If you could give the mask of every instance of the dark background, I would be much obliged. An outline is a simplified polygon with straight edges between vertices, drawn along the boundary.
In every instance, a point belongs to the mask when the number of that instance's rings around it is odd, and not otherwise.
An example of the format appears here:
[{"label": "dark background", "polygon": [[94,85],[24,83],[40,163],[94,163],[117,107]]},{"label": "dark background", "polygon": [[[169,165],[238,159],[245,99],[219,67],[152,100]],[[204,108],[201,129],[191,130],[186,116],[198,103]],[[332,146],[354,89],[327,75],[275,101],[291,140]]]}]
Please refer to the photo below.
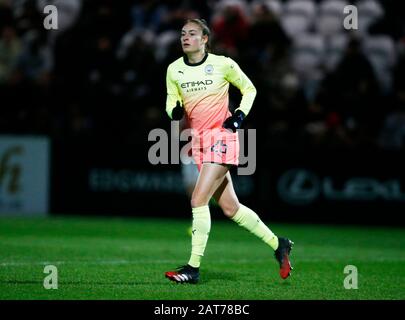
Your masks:
[{"label": "dark background", "polygon": [[[244,127],[257,129],[257,169],[255,175],[242,177],[233,172],[240,200],[258,210],[264,219],[283,221],[379,224],[403,224],[405,208],[404,166],[405,128],[405,12],[398,1],[348,1],[343,3],[356,5],[359,12],[359,30],[346,31],[341,27],[344,15],[326,0],[254,1],[89,1],[71,0],[59,1],[1,1],[0,6],[0,134],[48,136],[51,142],[51,214],[78,214],[189,217],[189,202],[182,183],[179,165],[152,166],[147,160],[148,134],[154,128],[170,129],[170,122],[165,112],[165,76],[167,65],[182,55],[179,43],[180,31],[185,19],[199,17],[207,20],[212,30],[212,53],[228,55],[237,61],[256,86],[258,94]],[[59,30],[44,30],[42,9],[46,4],[55,4],[59,13]],[[237,90],[231,89],[230,109],[236,108],[240,98]]]}]

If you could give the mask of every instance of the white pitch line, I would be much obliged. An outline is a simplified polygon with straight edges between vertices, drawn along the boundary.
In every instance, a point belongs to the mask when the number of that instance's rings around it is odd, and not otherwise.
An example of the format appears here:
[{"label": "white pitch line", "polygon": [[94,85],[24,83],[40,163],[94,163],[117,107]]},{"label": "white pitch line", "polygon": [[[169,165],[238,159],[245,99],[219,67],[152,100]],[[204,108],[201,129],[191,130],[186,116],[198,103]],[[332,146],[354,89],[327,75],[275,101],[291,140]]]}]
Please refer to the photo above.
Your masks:
[{"label": "white pitch line", "polygon": [[145,264],[150,263],[159,264],[174,263],[177,261],[171,260],[138,260],[134,261],[126,260],[111,260],[87,261],[79,260],[75,261],[73,260],[71,261],[18,261],[4,262],[0,262],[0,266],[15,266],[38,265],[51,265],[74,264],[83,264],[106,265],[130,264]]},{"label": "white pitch line", "polygon": [[[78,260],[62,261],[6,261],[0,262],[0,267],[11,267],[35,265],[56,265],[77,264],[100,265],[116,265],[135,264],[133,265],[142,264],[178,264],[180,260],[86,260]],[[230,263],[243,264],[267,263],[271,264],[271,259],[220,259],[213,261],[217,264],[228,264]],[[401,262],[405,261],[405,257],[398,257],[396,258],[374,258],[369,260],[367,259],[353,259],[359,262]],[[318,258],[300,258],[295,261],[305,263],[312,262],[336,262],[336,259]],[[348,260],[353,260],[351,256]],[[345,259],[341,259],[343,264]]]}]

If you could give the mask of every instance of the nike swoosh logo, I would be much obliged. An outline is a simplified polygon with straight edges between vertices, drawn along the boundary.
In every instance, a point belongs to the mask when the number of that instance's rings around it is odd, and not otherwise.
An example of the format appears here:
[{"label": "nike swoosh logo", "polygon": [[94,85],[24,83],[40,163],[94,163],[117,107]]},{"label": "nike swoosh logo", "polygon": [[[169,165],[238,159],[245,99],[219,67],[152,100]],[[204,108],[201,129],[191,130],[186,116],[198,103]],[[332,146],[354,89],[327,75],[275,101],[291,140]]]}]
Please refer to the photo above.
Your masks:
[{"label": "nike swoosh logo", "polygon": [[179,73],[184,74],[182,71],[178,71]]}]

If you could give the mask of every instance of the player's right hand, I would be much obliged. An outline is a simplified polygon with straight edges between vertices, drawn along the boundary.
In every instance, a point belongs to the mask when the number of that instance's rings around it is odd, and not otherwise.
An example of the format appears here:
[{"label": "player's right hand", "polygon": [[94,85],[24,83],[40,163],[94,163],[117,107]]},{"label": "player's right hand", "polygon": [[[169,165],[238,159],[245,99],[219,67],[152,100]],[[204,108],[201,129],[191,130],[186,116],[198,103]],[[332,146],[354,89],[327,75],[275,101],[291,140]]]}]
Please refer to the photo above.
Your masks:
[{"label": "player's right hand", "polygon": [[172,111],[172,119],[175,120],[181,120],[184,114],[184,108],[181,106],[180,101],[178,101],[176,102],[176,106]]}]

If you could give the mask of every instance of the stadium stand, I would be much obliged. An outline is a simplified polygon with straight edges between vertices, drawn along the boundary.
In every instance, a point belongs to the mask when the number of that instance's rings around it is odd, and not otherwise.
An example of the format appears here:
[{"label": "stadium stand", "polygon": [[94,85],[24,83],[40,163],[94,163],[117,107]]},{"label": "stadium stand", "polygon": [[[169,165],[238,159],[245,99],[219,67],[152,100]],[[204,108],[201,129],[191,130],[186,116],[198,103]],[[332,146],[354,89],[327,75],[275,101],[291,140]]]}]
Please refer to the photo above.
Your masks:
[{"label": "stadium stand", "polygon": [[[332,0],[241,0],[195,1],[177,0],[168,2],[127,0],[118,2],[107,0],[96,1],[78,0],[49,1],[45,0],[1,0],[0,5],[0,97],[2,101],[0,111],[0,133],[29,134],[45,134],[54,139],[90,137],[123,141],[129,143],[137,136],[156,126],[165,127],[169,125],[164,111],[165,91],[164,77],[167,64],[181,54],[176,35],[185,18],[202,17],[208,21],[213,31],[212,51],[236,58],[258,88],[257,105],[245,124],[267,133],[266,142],[296,135],[301,140],[299,133],[306,130],[313,119],[315,105],[333,105],[333,100],[346,101],[345,110],[352,105],[363,103],[361,91],[354,91],[349,98],[344,91],[348,85],[339,80],[350,74],[347,64],[351,42],[358,41],[362,52],[358,78],[370,77],[369,63],[378,81],[375,90],[379,103],[379,121],[369,120],[367,116],[362,117],[363,122],[371,121],[377,133],[370,137],[375,148],[384,148],[383,132],[391,122],[392,110],[404,110],[402,78],[398,75],[404,59],[405,25],[405,10],[401,10],[397,1],[360,0],[356,1]],[[60,15],[58,32],[48,31],[43,28],[44,14],[41,9],[50,2],[57,5]],[[354,5],[358,8],[359,18],[358,30],[345,30],[342,26],[343,5]],[[289,134],[273,136],[276,131],[269,129],[278,124],[282,113],[283,123],[294,123],[294,126],[283,126]],[[337,115],[342,118],[342,131],[350,132],[353,125],[342,110],[336,109]],[[317,113],[322,123],[328,124],[327,112]],[[349,147],[359,142],[343,139],[340,143]],[[285,146],[304,145],[309,141],[305,139],[296,144],[278,143]],[[267,123],[263,122],[263,113],[275,116]],[[333,95],[329,94],[331,82],[335,86]],[[292,102],[301,116],[291,110]],[[363,105],[357,110],[368,110]]]}]

